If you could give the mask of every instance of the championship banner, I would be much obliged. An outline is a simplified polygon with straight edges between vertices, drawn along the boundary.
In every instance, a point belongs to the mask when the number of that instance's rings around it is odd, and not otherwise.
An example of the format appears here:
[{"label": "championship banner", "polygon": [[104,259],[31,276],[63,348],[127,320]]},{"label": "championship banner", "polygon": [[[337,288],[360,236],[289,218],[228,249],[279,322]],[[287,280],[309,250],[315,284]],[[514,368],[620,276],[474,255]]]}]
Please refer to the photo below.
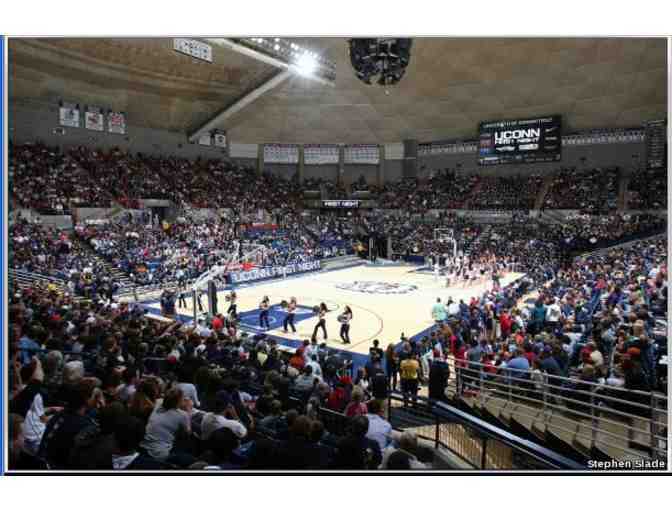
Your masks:
[{"label": "championship banner", "polygon": [[264,161],[270,163],[295,164],[299,162],[299,151],[298,146],[290,144],[265,144],[263,148]]},{"label": "championship banner", "polygon": [[126,133],[126,128],[125,115],[120,112],[110,112],[108,115],[108,133],[122,134],[122,135]]},{"label": "championship banner", "polygon": [[288,275],[311,271],[316,271],[320,269],[320,260],[315,261],[292,264],[285,266],[277,266],[232,272],[230,274],[230,282],[234,284],[238,283],[254,281],[266,279],[282,277]]},{"label": "championship banner", "polygon": [[210,133],[207,133],[200,136],[198,141],[199,145],[207,146],[211,146],[212,141],[212,137]]},{"label": "championship banner", "polygon": [[332,164],[338,164],[339,160],[339,154],[340,148],[336,145],[325,145],[319,144],[317,145],[313,144],[304,146],[304,160],[305,164],[313,165]]},{"label": "championship banner", "polygon": [[102,113],[99,109],[91,108],[87,108],[84,118],[85,118],[85,128],[90,130],[99,131],[103,132],[104,128],[104,117]]},{"label": "championship banner", "polygon": [[80,128],[80,110],[74,107],[64,106],[59,107],[59,122],[61,126]]},{"label": "championship banner", "polygon": [[344,147],[344,164],[378,164],[380,159],[380,150],[378,145],[372,144],[359,144],[355,145],[349,145]]}]

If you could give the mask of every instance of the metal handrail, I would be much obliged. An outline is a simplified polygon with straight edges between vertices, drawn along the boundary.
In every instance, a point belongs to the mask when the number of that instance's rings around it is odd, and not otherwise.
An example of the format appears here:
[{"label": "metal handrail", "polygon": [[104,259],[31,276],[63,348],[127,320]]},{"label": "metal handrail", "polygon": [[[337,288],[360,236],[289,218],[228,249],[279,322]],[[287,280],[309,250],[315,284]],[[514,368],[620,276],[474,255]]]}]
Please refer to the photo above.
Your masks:
[{"label": "metal handrail", "polygon": [[[548,402],[546,402],[545,407],[549,407],[553,409],[557,409],[561,411],[568,411],[575,415],[592,419],[594,416],[575,410],[566,408],[562,406]],[[642,432],[642,429],[600,416],[600,421],[620,426],[621,427],[639,432]],[[516,414],[532,418],[539,418],[538,414],[533,415],[525,413],[516,410]],[[504,405],[494,405],[495,408],[500,409],[505,409],[510,402],[506,400],[502,400]],[[531,401],[538,402],[538,400],[531,399],[527,397],[520,396],[516,396],[516,398]],[[562,399],[579,403],[587,407],[588,403],[580,401],[576,401],[571,399]],[[629,414],[613,411],[614,412],[629,417]],[[488,402],[499,401],[499,398],[495,399],[491,398]],[[643,421],[647,421],[647,418],[637,417]],[[607,431],[600,431],[606,434],[614,434]],[[663,436],[653,436],[661,439],[665,439]],[[540,411],[545,412],[544,408],[539,408]],[[612,412],[612,410],[608,408],[607,412]],[[562,418],[565,419],[569,421],[569,418]]]},{"label": "metal handrail", "polygon": [[[472,430],[476,431],[477,435],[502,443],[513,449],[553,467],[564,469],[586,469],[584,466],[544,447],[510,433],[502,429],[442,402],[433,401],[419,396],[418,401],[424,403],[433,415],[440,419],[444,419],[450,422],[456,422]],[[389,399],[401,399],[401,395],[393,392]],[[440,422],[437,426],[441,426]]]},{"label": "metal handrail", "polygon": [[[667,412],[647,405],[615,398],[600,394],[598,398],[611,400],[644,409],[649,409],[654,412]],[[551,385],[545,385],[542,390],[548,387],[555,387],[560,389],[565,392],[572,392],[593,396],[596,394],[581,390],[577,390],[570,388],[559,387]],[[558,395],[557,397],[567,401],[584,405],[588,405],[586,402],[578,400],[562,395]],[[628,417],[634,416],[632,415],[609,407],[604,410]],[[516,395],[516,398],[536,402],[540,402],[540,400],[520,395]],[[489,384],[493,384],[496,386],[503,386],[508,389],[509,385],[491,381],[485,381]],[[501,390],[490,388],[485,388],[494,393],[501,393]],[[466,377],[473,381],[478,380],[467,375]],[[533,382],[527,379],[526,383],[531,383]],[[638,417],[643,419],[643,417]]]},{"label": "metal handrail", "polygon": [[[451,356],[450,359],[454,361],[459,370],[465,371],[480,372],[480,368],[486,367],[488,366],[479,362],[475,362],[467,360],[458,360]],[[625,392],[632,394],[637,394],[649,396],[653,395],[659,395],[655,392],[649,392],[638,390],[634,390],[613,386],[608,386],[610,390],[615,390]],[[547,377],[572,383],[580,382],[577,380],[569,377],[543,374]],[[531,370],[524,370],[505,367],[506,372],[516,372],[526,374],[532,374]],[[595,383],[588,381],[580,381],[583,384],[603,389],[603,388],[608,387],[600,383]],[[528,378],[520,378],[510,377],[514,379],[528,382],[532,381]],[[501,374],[487,374],[491,376],[508,377]],[[472,366],[478,366],[479,370],[472,368]],[[464,364],[464,366],[459,366],[458,363]]]},{"label": "metal handrail", "polygon": [[[511,410],[511,414],[530,418],[534,421],[541,421],[545,426],[568,432],[575,438],[586,438],[591,445],[602,444],[629,454],[644,457],[643,453],[605,441],[605,437],[598,437],[598,433],[609,438],[621,439],[629,445],[631,432],[643,433],[649,440],[649,446],[654,455],[666,456],[666,449],[659,446],[659,441],[667,440],[657,432],[660,425],[658,418],[661,414],[666,414],[667,410],[656,407],[663,399],[654,392],[646,392],[608,386],[557,376],[545,374],[542,381],[519,377],[515,374],[521,372],[529,376],[531,371],[506,368],[507,373],[501,374],[486,373],[481,369],[486,366],[480,363],[454,359],[456,377],[448,383],[455,388],[456,394],[460,395],[465,391],[465,387],[478,389],[481,406],[485,407],[486,393],[490,394],[488,401],[494,408],[502,410],[515,399],[524,401],[522,405],[538,404],[541,412],[534,415],[517,410]],[[577,417],[591,420],[590,425],[576,421],[577,426],[573,431],[548,421],[551,416],[571,422],[571,420],[551,413],[555,410],[570,412]],[[629,413],[610,407],[601,407],[596,404],[597,397],[602,402],[621,403],[651,412],[651,418]],[[610,413],[630,420],[635,419],[645,422],[651,430],[645,430],[604,417],[603,413]],[[597,389],[617,389],[625,396],[630,395],[639,397],[637,402],[598,393]],[[556,381],[566,381],[572,384],[581,383],[593,387],[588,391],[547,383],[550,378]],[[599,428],[600,422],[616,425],[625,429],[628,435],[622,435]],[[555,400],[560,402],[577,404],[590,410],[590,414],[560,405]],[[529,391],[542,394],[537,398],[513,393],[517,391]],[[580,431],[580,426],[590,428],[590,437]],[[648,397],[650,405],[641,403],[641,396]],[[578,400],[579,395],[590,396],[590,401]],[[528,388],[521,387],[523,382]]]}]

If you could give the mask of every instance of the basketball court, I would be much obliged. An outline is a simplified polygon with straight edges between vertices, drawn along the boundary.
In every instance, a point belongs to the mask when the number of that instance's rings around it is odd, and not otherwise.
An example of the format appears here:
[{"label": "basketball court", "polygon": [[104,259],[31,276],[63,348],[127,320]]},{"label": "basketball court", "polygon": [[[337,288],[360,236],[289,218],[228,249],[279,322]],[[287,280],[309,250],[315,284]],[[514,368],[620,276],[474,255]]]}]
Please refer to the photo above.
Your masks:
[{"label": "basketball court", "polygon": [[[318,272],[280,279],[236,285],[237,307],[242,329],[251,333],[263,332],[288,345],[311,338],[317,319],[312,307],[324,302],[330,310],[326,317],[327,346],[355,353],[367,354],[374,339],[379,339],[381,348],[386,348],[389,343],[397,343],[402,333],[409,338],[419,335],[434,324],[430,311],[438,296],[444,304],[450,297],[457,302],[461,299],[467,300],[492,288],[491,281],[463,288],[462,282],[446,288],[445,278],[441,276],[438,281],[432,272],[418,271],[418,266],[377,266],[365,264],[345,269]],[[284,333],[282,325],[285,313],[279,303],[289,301],[292,296],[297,298],[298,306],[295,319],[296,333]],[[339,337],[340,325],[337,318],[347,304],[353,311],[350,334],[351,344],[344,345]],[[259,304],[264,296],[269,296],[271,306],[269,316],[270,330],[259,328]],[[187,298],[187,307],[175,306],[179,319],[185,321],[193,320],[192,298]],[[229,305],[225,298],[229,291],[222,288],[218,293],[218,311],[224,314]],[[502,287],[522,277],[523,273],[509,273],[501,279]],[[145,303],[151,314],[161,315],[159,301]],[[207,296],[201,295],[202,309],[207,310]],[[320,330],[317,342],[325,341]]]}]

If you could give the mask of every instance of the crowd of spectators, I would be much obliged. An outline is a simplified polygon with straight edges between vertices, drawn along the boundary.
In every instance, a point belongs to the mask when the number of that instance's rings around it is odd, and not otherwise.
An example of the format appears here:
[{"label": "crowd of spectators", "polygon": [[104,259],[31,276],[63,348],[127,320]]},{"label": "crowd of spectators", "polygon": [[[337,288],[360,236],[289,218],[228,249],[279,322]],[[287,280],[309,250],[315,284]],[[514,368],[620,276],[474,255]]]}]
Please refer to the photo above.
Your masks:
[{"label": "crowd of spectators", "polygon": [[538,174],[527,176],[483,176],[478,178],[478,193],[471,195],[469,200],[464,205],[465,209],[499,210],[504,209],[529,210],[534,208],[535,202],[543,184],[543,178]]},{"label": "crowd of spectators", "polygon": [[196,326],[148,320],[140,307],[123,303],[77,302],[37,286],[12,296],[10,303],[11,330],[10,405],[15,430],[10,468],[90,469],[350,469],[415,469],[432,467],[433,451],[420,446],[412,433],[395,433],[385,416],[383,400],[388,394],[381,349],[373,349],[369,363],[353,379],[341,354],[311,341],[287,355],[270,338],[241,334],[232,318],[219,316]]},{"label": "crowd of spectators", "polygon": [[100,206],[105,207],[109,206],[111,196],[105,183],[90,176],[70,153],[65,153],[54,147],[47,147],[39,143],[16,145],[10,143],[8,169],[10,195],[16,200],[16,207],[33,209],[46,214],[67,214],[72,207]]},{"label": "crowd of spectators", "polygon": [[628,184],[629,201],[628,206],[631,209],[640,210],[663,209],[667,208],[667,173],[666,168],[659,168],[657,169],[649,169],[637,172],[632,175]]},{"label": "crowd of spectators", "polygon": [[[558,269],[550,280],[538,289],[539,293],[530,305],[522,306],[497,295],[486,296],[475,304],[460,304],[449,327],[440,328],[435,334],[440,338],[446,331],[459,339],[450,346],[456,360],[464,360],[465,388],[483,372],[488,377],[507,375],[535,383],[548,382],[566,389],[556,391],[557,396],[568,396],[567,391],[589,388],[587,394],[571,393],[572,399],[586,402],[591,391],[601,386],[607,391],[610,387],[649,392],[653,390],[667,392],[667,377],[659,362],[667,352],[667,331],[658,320],[665,318],[667,303],[667,244],[665,239],[638,242],[632,246],[611,249],[601,254],[576,259],[570,266]],[[635,406],[623,405],[605,399],[604,405],[639,414],[647,412]],[[467,326],[472,332],[481,331],[480,335],[461,342],[455,331],[465,333]],[[627,396],[634,402],[643,403],[637,394]],[[553,377],[573,378],[570,382]],[[650,404],[644,396],[643,404]]]},{"label": "crowd of spectators", "polygon": [[[569,266],[552,268],[543,284],[528,277],[460,303],[447,302],[446,319],[425,337],[391,342],[384,353],[375,342],[366,365],[353,378],[341,353],[307,340],[297,351],[285,354],[271,338],[241,334],[233,317],[216,316],[210,321],[192,325],[152,321],[134,304],[74,301],[69,297],[38,286],[10,295],[10,409],[15,431],[10,468],[94,469],[324,469],[431,468],[432,452],[419,444],[414,434],[393,432],[382,402],[399,381],[404,396],[414,402],[420,380],[427,383],[430,398],[445,399],[450,370],[445,358],[453,358],[461,391],[469,391],[469,370],[484,370],[486,377],[512,372],[533,382],[551,377],[570,377],[557,397],[581,397],[571,392],[590,384],[644,391],[666,389],[664,372],[656,366],[667,342],[656,321],[667,309],[666,239],[646,241],[573,260]],[[539,291],[531,306],[521,300],[532,291]]]},{"label": "crowd of spectators", "polygon": [[411,212],[422,212],[432,209],[458,209],[462,207],[464,202],[473,190],[478,181],[478,177],[474,175],[470,176],[463,175],[449,170],[442,170],[426,180],[410,178],[405,178],[395,182],[385,184],[382,188],[376,189],[379,209],[400,209]]},{"label": "crowd of spectators", "polygon": [[542,209],[576,209],[593,214],[611,211],[617,208],[620,168],[596,168],[588,170],[578,170],[574,168],[565,168],[555,175],[553,181],[544,201]]},{"label": "crowd of spectators", "polygon": [[115,285],[110,274],[99,259],[74,236],[70,233],[19,218],[9,226],[9,241],[8,259],[10,268],[28,273],[34,273],[62,281],[67,287],[67,291],[71,294],[87,295],[92,291],[107,291]]}]

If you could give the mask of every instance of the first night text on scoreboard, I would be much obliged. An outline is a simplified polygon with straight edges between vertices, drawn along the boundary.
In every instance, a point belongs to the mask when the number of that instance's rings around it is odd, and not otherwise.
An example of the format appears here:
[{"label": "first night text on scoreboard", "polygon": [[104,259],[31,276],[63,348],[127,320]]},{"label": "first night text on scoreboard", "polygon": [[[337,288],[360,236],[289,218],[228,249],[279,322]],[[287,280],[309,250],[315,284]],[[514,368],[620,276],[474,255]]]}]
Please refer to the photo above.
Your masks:
[{"label": "first night text on scoreboard", "polygon": [[357,208],[361,205],[359,200],[325,200],[321,202],[323,208]]}]

